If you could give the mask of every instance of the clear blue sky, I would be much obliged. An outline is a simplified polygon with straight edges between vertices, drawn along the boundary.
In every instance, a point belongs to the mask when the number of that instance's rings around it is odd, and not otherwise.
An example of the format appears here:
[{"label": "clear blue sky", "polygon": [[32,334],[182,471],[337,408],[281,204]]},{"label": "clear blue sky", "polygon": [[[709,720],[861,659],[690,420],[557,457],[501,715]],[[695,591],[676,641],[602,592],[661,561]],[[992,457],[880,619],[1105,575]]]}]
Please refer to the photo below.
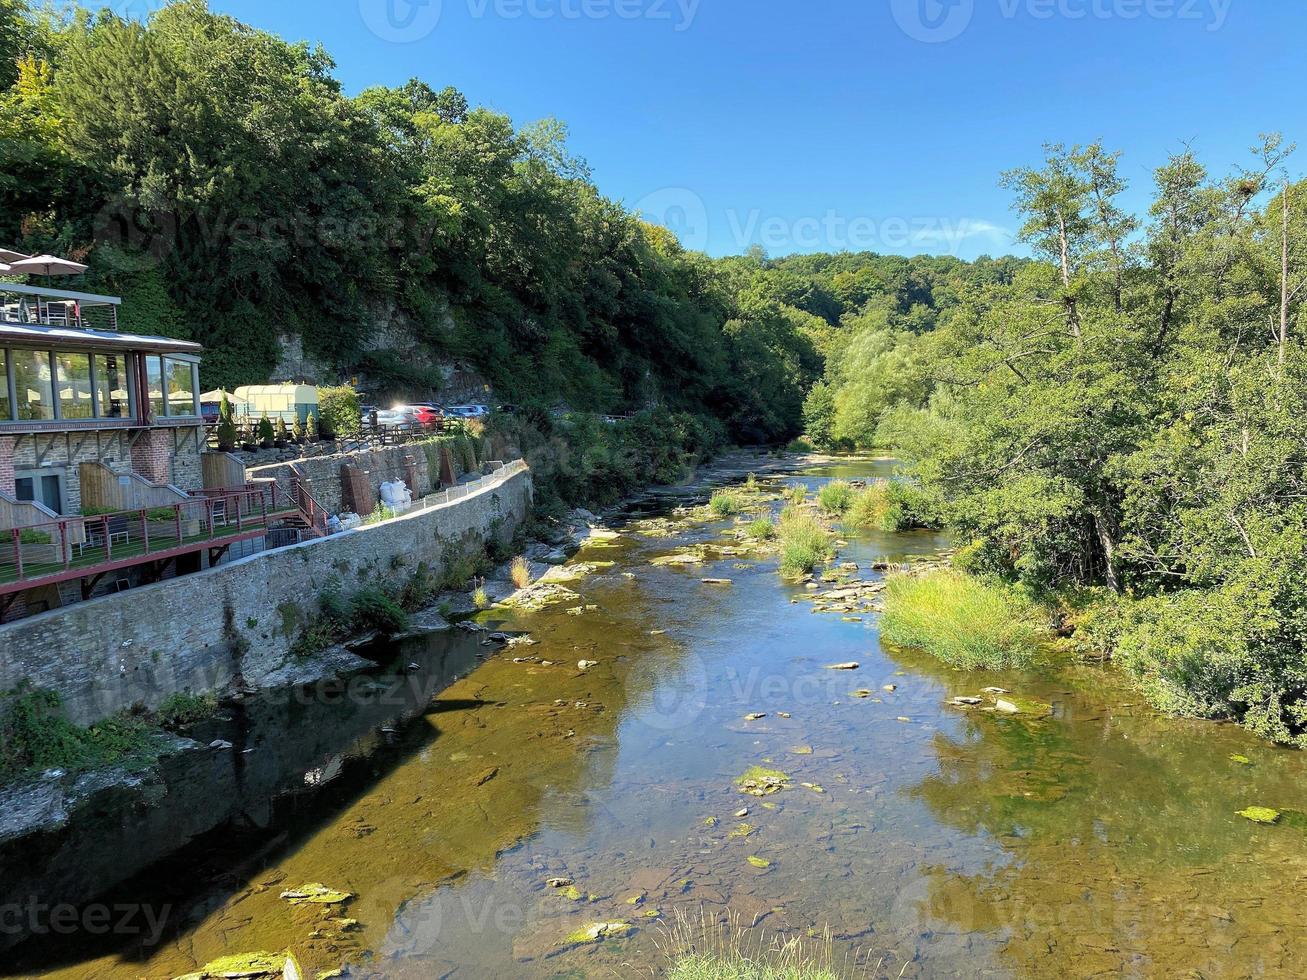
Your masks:
[{"label": "clear blue sky", "polygon": [[[890,252],[1021,253],[1009,235],[1014,222],[996,178],[1005,167],[1037,163],[1043,141],[1083,142],[1099,138],[1123,152],[1132,206],[1146,206],[1151,170],[1187,140],[1216,172],[1242,161],[1260,131],[1279,130],[1293,141],[1305,138],[1307,4],[1293,0],[427,0],[211,0],[212,7],[284,37],[322,42],[333,56],[347,91],[419,77],[438,87],[448,84],[521,123],[552,114],[570,125],[572,150],[589,161],[601,191],[677,228],[689,244],[726,255],[760,242],[773,255],[851,247]],[[153,0],[112,0],[114,9],[137,14]],[[1307,145],[1292,171],[1307,172]]]}]

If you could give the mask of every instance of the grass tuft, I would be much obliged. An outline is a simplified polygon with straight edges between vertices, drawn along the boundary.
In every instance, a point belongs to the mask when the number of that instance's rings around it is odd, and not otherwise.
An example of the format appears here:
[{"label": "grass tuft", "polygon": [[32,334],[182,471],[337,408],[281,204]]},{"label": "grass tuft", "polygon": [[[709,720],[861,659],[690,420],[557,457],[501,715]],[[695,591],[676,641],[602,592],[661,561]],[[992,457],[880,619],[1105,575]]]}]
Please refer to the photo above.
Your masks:
[{"label": "grass tuft", "polygon": [[725,518],[737,515],[744,509],[746,502],[742,494],[734,490],[720,490],[713,494],[709,505],[714,515],[720,518]]},{"label": "grass tuft", "polygon": [[881,623],[881,636],[889,642],[901,646],[920,648],[955,667],[967,669],[1021,666],[1031,661],[1041,631],[1033,620],[1035,609],[1004,585],[943,569],[923,576],[899,576],[891,578],[885,591],[885,611]]},{"label": "grass tuft", "polygon": [[775,539],[777,535],[777,528],[770,519],[760,518],[751,522],[746,529],[747,537],[755,541],[769,541]]},{"label": "grass tuft", "polygon": [[871,529],[892,532],[904,530],[911,526],[911,520],[896,484],[882,480],[870,482],[865,490],[855,496],[844,517],[845,526],[854,529]]},{"label": "grass tuft", "polygon": [[520,556],[514,559],[510,568],[510,578],[515,587],[520,590],[528,587],[531,583],[531,576],[527,560],[524,557]]},{"label": "grass tuft", "polygon": [[839,962],[829,932],[820,938],[784,937],[761,930],[746,929],[735,916],[727,918],[701,911],[696,919],[682,910],[664,930],[657,943],[667,962],[666,977],[670,980],[835,980],[856,973],[851,956]]},{"label": "grass tuft", "polygon": [[829,514],[844,514],[853,503],[854,493],[852,486],[846,481],[836,480],[822,486],[818,492],[818,500],[822,509]]},{"label": "grass tuft", "polygon": [[779,531],[781,554],[780,567],[783,575],[796,576],[810,572],[817,566],[830,560],[833,555],[833,549],[831,535],[814,516],[787,510],[783,517]]}]

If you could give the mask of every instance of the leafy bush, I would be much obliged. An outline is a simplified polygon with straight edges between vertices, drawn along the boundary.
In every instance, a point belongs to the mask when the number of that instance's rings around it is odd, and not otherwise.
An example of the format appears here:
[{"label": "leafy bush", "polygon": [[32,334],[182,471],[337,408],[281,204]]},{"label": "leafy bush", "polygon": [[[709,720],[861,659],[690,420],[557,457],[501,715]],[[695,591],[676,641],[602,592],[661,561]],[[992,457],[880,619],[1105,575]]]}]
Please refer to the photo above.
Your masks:
[{"label": "leafy bush", "polygon": [[831,535],[815,517],[802,514],[792,514],[784,517],[780,525],[779,534],[781,552],[780,567],[782,573],[791,576],[806,574],[822,563],[829,561],[833,554]]},{"label": "leafy bush", "polygon": [[27,773],[56,768],[75,773],[86,769],[146,759],[157,734],[142,718],[126,715],[117,715],[86,728],[75,725],[64,716],[61,696],[56,692],[25,685],[0,695],[0,781],[8,782]]},{"label": "leafy bush", "polygon": [[401,632],[409,628],[409,620],[407,615],[397,602],[380,587],[370,586],[363,589],[353,595],[350,602],[351,612],[351,625],[356,632],[371,629],[392,634]]},{"label": "leafy bush", "polygon": [[777,535],[777,528],[771,520],[764,518],[759,518],[750,523],[745,532],[750,539],[757,541],[767,541],[775,539]]},{"label": "leafy bush", "polygon": [[896,645],[920,648],[954,666],[966,669],[986,668],[995,669],[1026,664],[1034,657],[1041,630],[1033,620],[1037,612],[1011,589],[999,583],[947,570],[919,576],[900,575],[891,578],[884,593],[885,610],[881,623],[881,637]]},{"label": "leafy bush", "polygon": [[178,692],[166,698],[154,712],[157,721],[165,729],[177,729],[211,717],[217,709],[217,699],[213,694],[197,695],[186,692]]},{"label": "leafy bush", "polygon": [[785,498],[790,506],[798,507],[806,502],[808,493],[808,488],[806,484],[796,484],[789,489],[786,493]]},{"label": "leafy bush", "polygon": [[1280,743],[1307,747],[1307,663],[1301,649],[1307,618],[1296,596],[1301,587],[1293,561],[1253,560],[1225,586],[1202,590],[1193,589],[1132,602],[1124,599],[1116,652],[1117,661],[1135,677],[1152,704],[1165,711],[1197,717],[1235,720],[1258,735]]},{"label": "leafy bush", "polygon": [[19,531],[19,540],[21,544],[42,545],[52,543],[52,538],[49,532],[38,531],[30,528]]},{"label": "leafy bush", "polygon": [[839,480],[834,480],[822,486],[818,492],[818,500],[823,510],[831,514],[844,514],[852,504],[854,496],[853,488],[847,481]]},{"label": "leafy bush", "polygon": [[357,436],[361,430],[361,407],[357,391],[350,385],[318,388],[319,408],[318,426],[320,434],[325,438],[348,437]]},{"label": "leafy bush", "polygon": [[257,424],[257,436],[260,443],[265,449],[273,445],[275,435],[275,431],[271,421],[265,414],[259,420]]}]

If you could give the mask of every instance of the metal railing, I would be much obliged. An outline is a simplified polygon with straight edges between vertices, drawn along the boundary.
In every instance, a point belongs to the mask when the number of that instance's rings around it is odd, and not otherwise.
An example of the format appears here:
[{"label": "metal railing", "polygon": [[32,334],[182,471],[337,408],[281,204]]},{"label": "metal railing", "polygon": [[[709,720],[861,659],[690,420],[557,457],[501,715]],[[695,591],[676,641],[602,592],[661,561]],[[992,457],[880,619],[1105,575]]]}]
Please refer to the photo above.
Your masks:
[{"label": "metal railing", "polygon": [[181,554],[242,537],[265,533],[272,522],[298,511],[292,498],[274,485],[197,491],[190,499],[167,506],[77,516],[0,530],[0,593],[11,592],[46,580],[53,582],[98,576],[109,571]]}]

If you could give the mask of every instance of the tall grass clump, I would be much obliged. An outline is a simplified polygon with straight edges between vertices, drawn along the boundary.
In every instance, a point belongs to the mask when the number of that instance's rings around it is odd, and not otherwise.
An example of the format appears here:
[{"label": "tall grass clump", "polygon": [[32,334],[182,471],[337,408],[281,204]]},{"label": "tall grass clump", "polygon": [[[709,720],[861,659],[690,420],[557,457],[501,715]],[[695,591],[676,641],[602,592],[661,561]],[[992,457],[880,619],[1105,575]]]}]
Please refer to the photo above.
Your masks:
[{"label": "tall grass clump", "polygon": [[769,541],[775,539],[777,535],[777,528],[771,520],[764,518],[760,518],[751,522],[746,529],[746,534],[749,539],[756,541]]},{"label": "tall grass clump", "polygon": [[818,500],[822,509],[829,514],[844,514],[853,503],[854,493],[852,486],[846,481],[836,480],[822,486],[818,492]]},{"label": "tall grass clump", "polygon": [[831,535],[814,516],[787,510],[780,525],[779,534],[781,552],[780,569],[784,575],[797,576],[810,572],[819,565],[829,561],[833,554]]},{"label": "tall grass clump", "polygon": [[531,583],[531,577],[529,565],[524,556],[518,556],[513,561],[510,567],[510,578],[514,586],[519,590],[527,588]]},{"label": "tall grass clump", "polygon": [[808,489],[807,484],[796,484],[789,489],[786,493],[786,500],[792,506],[797,507],[801,506],[807,501]]},{"label": "tall grass clump", "polygon": [[740,492],[733,490],[720,490],[713,494],[709,505],[713,514],[720,518],[732,517],[740,513],[745,508],[745,499]]},{"label": "tall grass clump", "polygon": [[666,976],[671,980],[837,980],[857,972],[851,956],[837,957],[830,934],[820,938],[784,937],[761,930],[745,929],[733,915],[728,921],[701,911],[697,918],[680,911],[671,925],[665,928],[657,943],[667,962]]},{"label": "tall grass clump", "polygon": [[1022,666],[1032,659],[1041,630],[1034,620],[1036,609],[1001,584],[946,569],[921,576],[897,576],[890,579],[884,594],[885,610],[881,623],[881,637],[898,646],[919,648],[956,667],[968,669]]},{"label": "tall grass clump", "polygon": [[845,526],[855,529],[871,529],[892,532],[904,530],[912,526],[912,519],[904,500],[904,494],[899,484],[889,481],[879,480],[871,483],[860,493],[856,495],[844,517]]}]

